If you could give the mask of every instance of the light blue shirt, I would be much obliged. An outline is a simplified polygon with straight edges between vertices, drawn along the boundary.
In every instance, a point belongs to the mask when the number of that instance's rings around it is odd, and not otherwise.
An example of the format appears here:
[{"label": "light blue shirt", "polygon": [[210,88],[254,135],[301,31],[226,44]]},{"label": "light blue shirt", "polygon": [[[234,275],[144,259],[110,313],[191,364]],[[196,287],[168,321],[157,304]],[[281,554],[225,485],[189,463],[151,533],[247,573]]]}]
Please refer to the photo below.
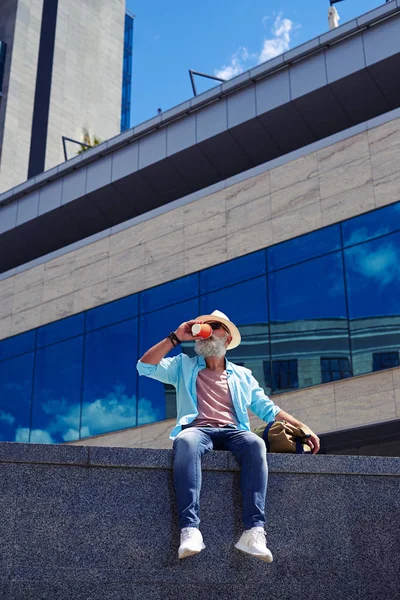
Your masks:
[{"label": "light blue shirt", "polygon": [[[163,358],[158,365],[154,365],[138,361],[137,368],[140,375],[144,375],[167,384],[175,385],[177,402],[177,423],[169,436],[173,441],[184,425],[191,423],[198,416],[197,403],[196,382],[199,371],[206,368],[206,363],[204,357],[198,356],[192,358],[182,353],[175,357]],[[258,417],[267,422],[273,421],[276,415],[281,409],[273,403],[260,386],[249,369],[230,363],[226,358],[226,365],[227,379],[234,409],[237,416],[239,429],[250,431],[250,423],[247,409],[250,408]]]}]

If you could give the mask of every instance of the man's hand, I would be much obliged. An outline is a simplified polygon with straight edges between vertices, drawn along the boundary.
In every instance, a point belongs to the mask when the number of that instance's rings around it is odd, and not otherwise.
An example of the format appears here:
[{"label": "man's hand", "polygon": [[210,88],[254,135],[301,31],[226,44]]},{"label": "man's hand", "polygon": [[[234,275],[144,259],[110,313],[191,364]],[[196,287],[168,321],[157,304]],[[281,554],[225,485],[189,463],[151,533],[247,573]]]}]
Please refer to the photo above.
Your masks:
[{"label": "man's hand", "polygon": [[318,436],[311,430],[309,430],[310,436],[306,441],[306,442],[312,450],[312,453],[315,454],[319,451],[320,447],[320,440]]},{"label": "man's hand", "polygon": [[196,323],[202,323],[201,321],[191,320],[181,324],[176,330],[175,333],[179,340],[182,341],[192,341],[196,339],[192,334],[191,331],[192,325]]}]

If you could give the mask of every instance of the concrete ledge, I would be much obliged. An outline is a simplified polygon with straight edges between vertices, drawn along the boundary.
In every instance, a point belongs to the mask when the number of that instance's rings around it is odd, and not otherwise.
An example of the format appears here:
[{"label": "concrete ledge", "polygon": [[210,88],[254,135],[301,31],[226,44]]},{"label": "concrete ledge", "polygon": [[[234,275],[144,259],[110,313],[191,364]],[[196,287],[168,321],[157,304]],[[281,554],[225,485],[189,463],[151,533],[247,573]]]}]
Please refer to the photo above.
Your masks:
[{"label": "concrete ledge", "polygon": [[[172,469],[173,457],[173,451],[161,449],[113,447],[30,444],[10,442],[2,442],[0,446],[0,463],[48,464],[55,465],[69,465],[93,467],[152,469]],[[393,457],[371,457],[357,456],[268,454],[269,473],[364,475],[400,476],[400,459]],[[204,456],[202,460],[202,468],[206,471],[240,471],[239,464],[231,453],[223,451],[214,451]]]},{"label": "concrete ledge", "polygon": [[179,531],[172,480],[172,450],[57,446],[0,443],[0,536],[2,540],[0,558],[0,598],[11,600],[178,600],[247,600],[251,598],[271,598],[282,600],[304,598],[370,600],[396,598],[400,583],[397,565],[399,517],[399,459],[362,457],[269,455],[270,472],[267,502],[268,538],[275,560],[270,566],[235,550],[234,545],[241,533],[241,503],[238,465],[229,452],[214,452],[204,456],[201,504],[201,527],[207,548],[198,556],[178,562]]}]

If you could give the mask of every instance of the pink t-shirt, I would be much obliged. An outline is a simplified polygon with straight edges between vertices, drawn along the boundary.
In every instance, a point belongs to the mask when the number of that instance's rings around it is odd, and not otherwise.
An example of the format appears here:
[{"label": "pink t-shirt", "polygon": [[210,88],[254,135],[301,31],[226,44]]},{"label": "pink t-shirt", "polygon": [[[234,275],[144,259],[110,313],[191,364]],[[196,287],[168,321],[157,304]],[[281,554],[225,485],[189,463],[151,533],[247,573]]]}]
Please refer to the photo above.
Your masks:
[{"label": "pink t-shirt", "polygon": [[228,424],[238,425],[238,421],[234,409],[228,384],[226,371],[222,372],[216,372],[207,368],[200,371],[197,378],[196,387],[199,416],[190,424],[194,426],[212,425],[214,427],[222,427]]}]

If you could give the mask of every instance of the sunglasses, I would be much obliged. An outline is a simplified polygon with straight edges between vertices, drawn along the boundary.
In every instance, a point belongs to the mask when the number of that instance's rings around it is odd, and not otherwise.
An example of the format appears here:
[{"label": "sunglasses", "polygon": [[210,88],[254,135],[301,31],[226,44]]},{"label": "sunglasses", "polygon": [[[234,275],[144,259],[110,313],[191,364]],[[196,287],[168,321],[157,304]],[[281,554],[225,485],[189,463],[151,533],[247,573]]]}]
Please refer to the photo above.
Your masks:
[{"label": "sunglasses", "polygon": [[219,322],[211,322],[209,323],[208,323],[211,327],[213,331],[221,328],[224,329],[230,336],[230,332],[228,328],[221,323]]}]

